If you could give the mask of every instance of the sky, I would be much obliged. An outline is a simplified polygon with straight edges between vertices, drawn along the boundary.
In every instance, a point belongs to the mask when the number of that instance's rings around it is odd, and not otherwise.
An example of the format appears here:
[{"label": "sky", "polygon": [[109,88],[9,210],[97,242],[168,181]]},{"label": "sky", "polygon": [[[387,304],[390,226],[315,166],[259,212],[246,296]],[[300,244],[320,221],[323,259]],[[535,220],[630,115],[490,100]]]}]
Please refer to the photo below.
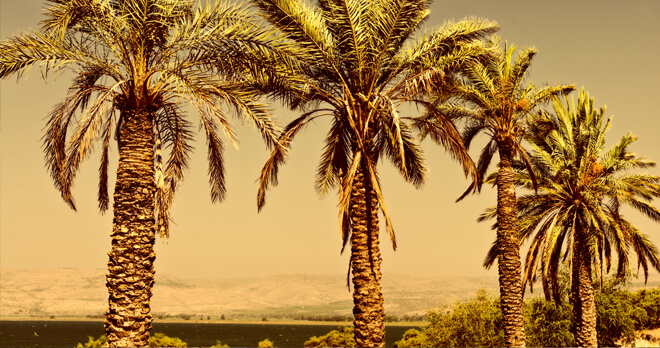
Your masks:
[{"label": "sky", "polygon": [[[258,174],[269,153],[254,128],[235,119],[233,124],[240,138],[239,150],[226,146],[225,163],[228,193],[224,203],[210,203],[204,135],[198,135],[188,171],[174,201],[169,241],[156,240],[156,272],[187,278],[219,278],[252,277],[290,273],[342,274],[348,270],[349,252],[342,254],[336,194],[320,198],[314,190],[315,171],[329,124],[324,120],[310,126],[294,141],[288,163],[280,169],[280,184],[269,191],[265,208],[257,214],[256,199]],[[519,48],[534,47],[539,51],[531,66],[527,81],[537,86],[572,83],[587,90],[599,106],[607,105],[607,116],[614,116],[609,136],[610,144],[629,131],[639,137],[630,150],[656,161],[660,160],[660,112],[656,106],[660,93],[660,20],[660,0],[618,1],[501,1],[485,0],[437,1],[432,5],[430,17],[420,32],[433,30],[446,21],[472,17],[488,18],[502,26],[498,36]],[[36,66],[26,78],[11,77],[0,82],[0,268],[17,269],[69,268],[106,269],[113,212],[99,213],[96,200],[100,145],[80,169],[73,192],[79,211],[73,212],[61,199],[45,168],[41,144],[47,114],[55,104],[65,97],[71,75],[49,76],[45,82]],[[388,162],[379,163],[384,197],[397,234],[398,250],[393,251],[385,230],[381,227],[382,271],[387,274],[407,274],[427,276],[497,276],[496,267],[484,271],[482,261],[495,236],[488,223],[476,223],[477,216],[496,202],[495,189],[484,185],[482,193],[454,203],[468,184],[459,166],[436,145],[424,140],[428,170],[426,184],[420,191],[404,181]],[[0,39],[38,27],[44,0],[0,0]],[[627,216],[659,246],[660,225],[631,212]],[[279,109],[277,119],[284,124],[296,117],[297,112]],[[111,174],[116,170],[116,147],[111,149]],[[660,176],[660,168],[652,168],[649,173]],[[190,121],[197,123],[196,113],[189,113]],[[476,159],[479,149],[471,152]]]}]

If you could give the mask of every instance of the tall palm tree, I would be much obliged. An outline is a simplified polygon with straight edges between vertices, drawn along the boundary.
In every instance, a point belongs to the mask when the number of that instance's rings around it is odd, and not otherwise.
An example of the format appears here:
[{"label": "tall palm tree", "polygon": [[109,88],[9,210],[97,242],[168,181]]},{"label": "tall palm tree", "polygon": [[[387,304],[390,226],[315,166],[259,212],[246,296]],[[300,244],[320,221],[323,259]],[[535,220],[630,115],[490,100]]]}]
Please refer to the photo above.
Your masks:
[{"label": "tall palm tree", "polygon": [[[482,150],[477,164],[478,178],[458,200],[462,199],[469,193],[480,189],[487,170],[495,152],[499,153],[499,166],[496,184],[497,188],[497,254],[501,303],[505,326],[505,338],[508,346],[525,346],[525,339],[522,302],[521,265],[519,252],[518,221],[513,163],[516,156],[522,158],[524,163],[528,164],[527,155],[521,143],[525,128],[525,120],[528,114],[540,104],[559,94],[565,94],[575,89],[572,85],[547,86],[537,90],[532,84],[525,86],[523,82],[533,59],[537,52],[535,49],[525,49],[513,62],[513,55],[516,49],[505,42],[504,47],[495,39],[491,44],[492,53],[489,59],[476,60],[463,69],[464,78],[453,85],[451,92],[459,97],[465,105],[448,103],[443,108],[448,117],[458,119],[462,118],[468,120],[463,135],[465,145],[468,149],[474,137],[480,133],[485,132],[490,140]],[[447,98],[442,94],[441,99]]]},{"label": "tall palm tree", "polygon": [[[98,198],[100,211],[108,209],[110,201],[107,185],[108,153],[113,134],[117,142],[119,157],[113,207],[112,247],[109,256],[107,282],[109,301],[105,325],[110,346],[147,346],[152,319],[149,302],[152,295],[155,233],[168,237],[170,203],[188,165],[193,133],[182,104],[188,102],[197,110],[207,141],[212,202],[221,202],[225,193],[222,141],[219,132],[236,141],[223,106],[229,106],[256,125],[269,146],[277,145],[277,130],[263,106],[256,101],[251,79],[268,71],[255,66],[254,62],[268,61],[269,52],[276,53],[277,48],[270,45],[269,36],[249,14],[249,8],[222,4],[194,6],[195,0],[48,0],[39,31],[19,35],[0,42],[0,79],[16,74],[21,75],[37,64],[44,74],[69,69],[75,74],[68,96],[50,112],[43,142],[47,167],[63,199],[75,210],[71,187],[81,162],[89,156],[96,141],[100,140],[102,149]],[[163,167],[162,147],[168,149],[169,157]]]},{"label": "tall palm tree", "polygon": [[[660,196],[660,176],[630,172],[635,169],[653,167],[656,163],[630,153],[628,147],[637,139],[629,133],[604,153],[605,135],[611,124],[610,119],[605,120],[605,108],[596,109],[592,98],[582,89],[576,105],[567,98],[565,104],[557,97],[553,102],[555,116],[542,113],[532,118],[528,139],[532,146],[531,162],[538,179],[538,193],[521,196],[518,200],[521,221],[520,234],[522,240],[533,238],[525,262],[523,287],[536,281],[540,272],[542,285],[547,299],[551,297],[558,303],[560,299],[558,274],[561,263],[567,260],[571,266],[571,295],[574,311],[574,328],[577,345],[589,347],[597,346],[596,315],[592,274],[599,273],[602,281],[603,266],[610,270],[613,249],[617,257],[617,277],[622,279],[629,272],[631,248],[634,252],[647,280],[649,264],[660,271],[660,260],[657,249],[650,240],[622,215],[620,207],[626,204],[660,223],[660,211],[651,204],[652,198]],[[518,170],[518,183],[532,189],[531,178],[528,171]]]},{"label": "tall palm tree", "polygon": [[[496,25],[486,21],[468,20],[450,24],[413,42],[408,39],[428,16],[430,2],[426,0],[388,0],[376,2],[361,0],[320,0],[316,6],[297,0],[253,0],[264,18],[287,37],[287,43],[298,52],[290,57],[288,83],[274,88],[274,95],[281,97],[288,106],[306,111],[286,126],[279,140],[285,147],[309,123],[320,117],[331,117],[331,125],[325,140],[326,144],[317,172],[316,190],[322,195],[335,188],[339,191],[339,216],[343,248],[350,242],[351,252],[347,282],[349,286],[352,273],[355,337],[359,347],[384,345],[384,315],[381,285],[381,256],[379,244],[378,211],[382,211],[392,244],[396,250],[395,237],[378,176],[377,161],[386,155],[407,181],[419,186],[424,182],[425,168],[421,150],[413,137],[412,128],[407,119],[399,115],[399,105],[406,103],[429,108],[441,126],[436,128],[434,134],[443,138],[449,152],[462,163],[466,175],[476,170],[462,144],[460,134],[451,122],[442,115],[432,111],[433,106],[424,99],[432,91],[444,88],[446,76],[463,63],[481,53],[483,49],[477,41],[497,31]],[[278,168],[286,161],[287,155],[279,148],[274,148],[262,171],[258,201],[259,210],[264,206],[266,191],[271,184],[276,185]]]}]

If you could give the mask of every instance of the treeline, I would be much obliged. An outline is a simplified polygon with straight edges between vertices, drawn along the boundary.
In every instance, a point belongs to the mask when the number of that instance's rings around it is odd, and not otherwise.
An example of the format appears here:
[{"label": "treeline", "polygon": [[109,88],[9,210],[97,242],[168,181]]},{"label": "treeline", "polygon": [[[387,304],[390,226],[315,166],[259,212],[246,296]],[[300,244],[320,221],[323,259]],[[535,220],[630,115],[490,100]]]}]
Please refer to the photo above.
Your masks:
[{"label": "treeline", "polygon": [[[475,298],[457,302],[453,306],[430,311],[428,315],[428,324],[422,328],[408,330],[401,340],[394,343],[394,347],[458,347],[465,346],[500,347],[505,346],[504,323],[499,298],[487,294],[485,290],[480,290]],[[610,285],[596,291],[597,324],[598,346],[634,346],[635,340],[639,338],[647,340],[650,344],[659,345],[660,339],[647,335],[638,335],[636,331],[660,328],[660,287],[632,292]],[[569,296],[565,294],[564,302],[557,303],[539,298],[527,299],[524,303],[526,341],[529,347],[574,347],[576,343],[572,328],[572,309]],[[341,327],[322,336],[313,337],[305,343],[305,347],[341,347],[355,345],[353,327]]]},{"label": "treeline", "polygon": [[[197,320],[201,321],[206,320],[259,320],[263,321],[274,320],[291,320],[325,322],[353,322],[353,316],[348,314],[346,315],[338,315],[304,314],[297,313],[293,314],[286,313],[282,314],[269,314],[265,315],[261,314],[234,314],[230,316],[223,314],[220,316],[203,315],[186,313],[173,314],[157,313],[153,315],[159,320],[168,319]],[[419,322],[428,320],[427,314],[405,314],[403,315],[385,315],[384,322]],[[104,315],[87,315],[86,317],[90,319],[103,319]]]},{"label": "treeline", "polygon": [[[420,330],[412,329],[406,332],[401,340],[394,344],[398,347],[497,346],[505,346],[504,325],[499,299],[488,295],[481,290],[475,299],[457,303],[454,307],[429,312],[429,324]],[[660,328],[660,288],[632,292],[612,287],[606,287],[595,292],[598,346],[633,346],[638,337],[655,344],[660,343],[657,338],[646,335],[641,336],[636,333],[640,330]],[[567,347],[576,346],[572,325],[573,315],[570,299],[557,303],[539,298],[531,298],[524,302],[525,325],[526,341],[528,346],[543,347]]]}]

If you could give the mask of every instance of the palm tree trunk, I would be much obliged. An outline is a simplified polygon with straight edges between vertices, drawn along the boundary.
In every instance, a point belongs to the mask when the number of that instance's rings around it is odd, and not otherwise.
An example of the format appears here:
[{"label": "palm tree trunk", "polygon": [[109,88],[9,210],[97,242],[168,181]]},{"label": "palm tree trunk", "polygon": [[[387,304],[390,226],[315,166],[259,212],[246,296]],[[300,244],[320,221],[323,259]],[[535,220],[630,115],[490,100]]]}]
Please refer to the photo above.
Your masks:
[{"label": "palm tree trunk", "polygon": [[154,247],[155,238],[154,221],[154,176],[153,155],[154,137],[152,123],[148,113],[126,113],[119,134],[119,160],[116,184],[114,192],[112,246],[109,256],[107,280],[106,285],[109,291],[109,307],[106,313],[105,328],[109,346],[116,347],[148,346],[153,317],[150,310],[150,302],[154,280],[153,262],[155,258]]},{"label": "palm tree trunk", "polygon": [[574,318],[574,331],[576,342],[579,347],[597,347],[596,314],[595,300],[591,274],[591,256],[588,249],[589,248],[584,239],[584,233],[578,225],[574,237],[571,288],[573,304]]},{"label": "palm tree trunk", "polygon": [[384,347],[384,301],[380,281],[382,276],[380,267],[382,260],[379,248],[378,204],[377,197],[368,178],[365,166],[361,164],[356,175],[351,195],[350,217],[352,226],[351,243],[351,264],[353,277],[354,321],[354,331],[357,347]]},{"label": "palm tree trunk", "polygon": [[525,342],[523,307],[523,297],[521,277],[521,264],[519,252],[518,224],[518,214],[515,187],[515,175],[512,167],[513,149],[511,140],[498,142],[500,161],[500,167],[496,181],[497,187],[497,242],[499,255],[498,260],[498,265],[501,306],[504,320],[506,345],[510,347],[525,347]]}]

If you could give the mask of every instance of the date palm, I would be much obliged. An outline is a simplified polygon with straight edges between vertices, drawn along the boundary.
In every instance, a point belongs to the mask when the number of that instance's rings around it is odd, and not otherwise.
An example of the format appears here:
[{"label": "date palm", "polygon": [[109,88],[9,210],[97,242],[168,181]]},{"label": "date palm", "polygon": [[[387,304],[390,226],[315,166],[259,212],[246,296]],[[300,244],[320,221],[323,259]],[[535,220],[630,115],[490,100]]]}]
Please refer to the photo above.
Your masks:
[{"label": "date palm", "polygon": [[568,93],[575,88],[571,85],[548,86],[538,89],[531,84],[526,86],[522,84],[537,50],[533,49],[526,49],[513,59],[516,48],[505,43],[503,49],[496,39],[491,44],[491,59],[480,59],[463,69],[464,78],[453,86],[452,92],[460,98],[465,105],[445,103],[444,112],[452,118],[468,120],[463,135],[465,145],[468,149],[475,136],[482,132],[487,134],[488,142],[482,150],[477,165],[479,177],[458,200],[462,199],[469,193],[480,189],[486,172],[495,153],[499,153],[499,168],[496,182],[497,190],[497,253],[501,303],[505,326],[505,338],[508,346],[525,346],[525,340],[522,299],[521,268],[518,234],[518,219],[513,164],[515,157],[521,157],[524,163],[529,164],[526,153],[521,143],[525,128],[525,119],[538,105],[549,100],[553,96]]},{"label": "date palm", "polygon": [[[107,281],[109,300],[105,326],[110,346],[147,346],[152,319],[149,302],[152,294],[155,233],[167,238],[171,203],[188,163],[193,131],[182,105],[189,103],[196,109],[208,143],[209,172],[212,202],[222,201],[225,193],[222,134],[235,141],[224,106],[231,107],[257,126],[268,145],[277,145],[277,132],[264,107],[255,100],[252,77],[265,71],[254,66],[254,62],[267,61],[276,48],[269,46],[269,37],[249,15],[248,8],[222,4],[194,6],[194,0],[48,0],[40,30],[16,36],[0,43],[0,78],[23,74],[37,64],[44,74],[66,70],[72,71],[74,76],[68,95],[49,114],[43,142],[46,164],[56,187],[66,202],[75,210],[71,189],[80,164],[90,154],[96,141],[102,144],[98,199],[100,211],[108,210],[110,202],[107,184],[110,142],[116,138],[119,158],[113,204],[112,248],[109,254]],[[163,163],[162,147],[168,150],[169,158]]]},{"label": "date palm", "polygon": [[[606,133],[611,124],[610,119],[605,120],[605,108],[597,109],[587,93],[582,89],[576,105],[567,99],[564,104],[558,97],[553,100],[554,117],[543,113],[533,118],[529,141],[532,145],[531,162],[538,179],[538,193],[521,196],[518,200],[521,223],[520,232],[521,240],[532,239],[525,261],[523,285],[530,285],[540,277],[546,297],[560,302],[558,275],[561,264],[567,260],[571,266],[571,292],[574,311],[574,326],[576,341],[579,346],[597,347],[596,314],[592,274],[599,272],[602,280],[603,266],[609,271],[613,254],[616,254],[616,276],[622,280],[629,271],[631,250],[637,254],[638,266],[643,267],[645,280],[648,276],[649,264],[660,271],[660,261],[657,249],[650,240],[623,216],[620,207],[626,205],[660,223],[660,211],[651,204],[652,198],[660,196],[660,177],[634,172],[635,169],[653,167],[656,163],[630,153],[628,147],[637,139],[629,133],[608,150],[604,151]],[[528,170],[518,170],[518,182],[532,190],[531,179]]]},{"label": "date palm", "polygon": [[[433,110],[433,106],[425,98],[430,92],[444,88],[447,77],[459,66],[482,52],[479,40],[493,33],[497,28],[492,22],[471,20],[447,24],[442,28],[415,41],[408,39],[428,16],[430,2],[425,0],[387,0],[375,2],[362,0],[321,0],[314,6],[298,0],[252,0],[263,16],[285,36],[294,53],[290,56],[287,83],[274,88],[273,94],[282,98],[291,108],[303,110],[303,114],[287,125],[279,139],[282,145],[289,146],[293,138],[306,126],[320,117],[329,117],[331,121],[317,173],[316,190],[323,195],[336,188],[339,192],[339,216],[343,250],[350,241],[351,251],[347,284],[352,276],[354,307],[354,326],[357,345],[361,347],[384,345],[384,313],[381,286],[381,261],[378,212],[382,211],[392,244],[396,250],[395,234],[385,203],[377,168],[378,159],[386,156],[401,173],[405,180],[419,187],[424,181],[425,169],[422,152],[413,136],[411,121],[399,115],[399,108],[402,104],[417,105],[429,110],[440,126],[434,128],[434,135],[442,138],[449,152],[460,161],[467,175],[476,171],[463,146],[460,134],[451,121]],[[258,195],[258,209],[264,207],[266,190],[277,183],[278,168],[286,161],[287,155],[279,148],[275,148],[263,168]]]}]

